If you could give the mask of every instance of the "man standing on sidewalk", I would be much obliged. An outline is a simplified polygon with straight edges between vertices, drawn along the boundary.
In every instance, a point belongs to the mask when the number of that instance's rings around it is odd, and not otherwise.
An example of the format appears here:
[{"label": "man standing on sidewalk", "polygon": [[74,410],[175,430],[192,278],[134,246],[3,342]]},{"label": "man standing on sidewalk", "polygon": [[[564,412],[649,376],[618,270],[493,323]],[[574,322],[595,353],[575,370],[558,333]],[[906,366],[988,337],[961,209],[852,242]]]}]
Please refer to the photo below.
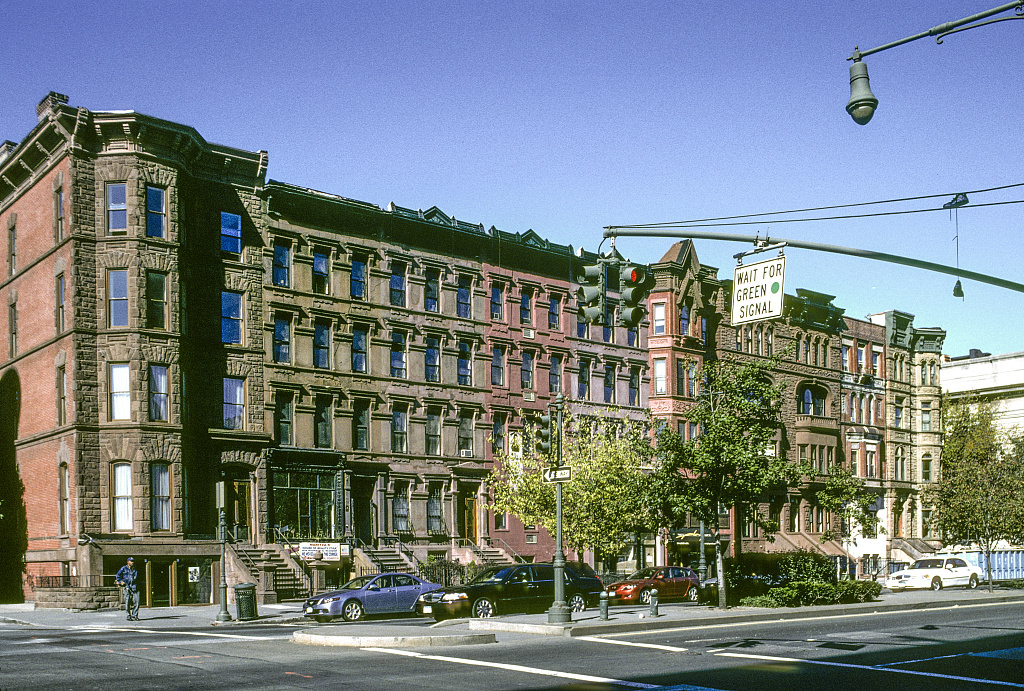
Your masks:
[{"label": "man standing on sidewalk", "polygon": [[129,556],[125,565],[120,568],[115,577],[117,584],[123,588],[127,618],[128,621],[138,621],[139,595],[138,596],[137,572],[134,566],[134,561],[133,557]]}]

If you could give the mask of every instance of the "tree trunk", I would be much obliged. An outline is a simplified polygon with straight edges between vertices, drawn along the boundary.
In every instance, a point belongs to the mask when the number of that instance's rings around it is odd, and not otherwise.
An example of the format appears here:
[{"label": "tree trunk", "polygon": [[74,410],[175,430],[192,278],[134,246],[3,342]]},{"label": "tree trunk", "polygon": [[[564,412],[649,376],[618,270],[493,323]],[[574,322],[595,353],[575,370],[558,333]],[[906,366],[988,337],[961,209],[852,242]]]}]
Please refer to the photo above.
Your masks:
[{"label": "tree trunk", "polygon": [[715,551],[716,557],[716,564],[718,584],[718,607],[721,609],[727,609],[727,589],[724,568],[724,560],[722,552],[720,533],[716,532],[716,547]]}]

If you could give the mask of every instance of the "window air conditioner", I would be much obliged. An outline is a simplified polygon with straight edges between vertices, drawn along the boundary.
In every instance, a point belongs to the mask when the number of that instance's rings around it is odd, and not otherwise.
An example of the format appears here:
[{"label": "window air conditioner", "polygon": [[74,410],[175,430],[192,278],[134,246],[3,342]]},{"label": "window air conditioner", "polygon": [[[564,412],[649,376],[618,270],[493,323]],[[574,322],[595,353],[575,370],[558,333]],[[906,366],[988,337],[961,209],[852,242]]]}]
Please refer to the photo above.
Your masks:
[{"label": "window air conditioner", "polygon": [[531,328],[524,328],[523,332],[524,338],[529,339],[535,339],[535,329]]},{"label": "window air conditioner", "polygon": [[534,392],[528,391],[523,393],[523,397],[525,401],[529,401],[531,402],[536,400],[536,396]]},{"label": "window air conditioner", "polygon": [[460,450],[460,456],[463,457],[473,457],[473,451],[468,449],[462,449],[464,450]]}]

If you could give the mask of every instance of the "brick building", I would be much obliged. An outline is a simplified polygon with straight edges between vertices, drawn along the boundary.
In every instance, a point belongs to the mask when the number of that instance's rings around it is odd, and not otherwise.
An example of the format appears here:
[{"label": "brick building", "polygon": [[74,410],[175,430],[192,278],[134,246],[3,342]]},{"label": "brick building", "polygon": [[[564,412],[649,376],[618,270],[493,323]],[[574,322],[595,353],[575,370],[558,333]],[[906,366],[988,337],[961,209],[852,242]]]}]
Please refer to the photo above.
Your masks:
[{"label": "brick building", "polygon": [[[773,382],[783,385],[782,430],[776,440],[776,454],[809,464],[819,472],[806,477],[800,489],[768,494],[760,511],[781,526],[771,541],[752,523],[730,513],[723,514],[719,526],[729,551],[781,551],[805,549],[856,561],[862,573],[876,573],[890,562],[906,561],[935,546],[927,540],[927,509],[920,506],[920,488],[936,479],[941,437],[938,418],[937,362],[945,333],[941,329],[913,327],[913,315],[892,310],[860,321],[846,317],[831,296],[800,288],[785,297],[782,319],[731,326],[731,280],[719,280],[716,268],[700,265],[690,241],[676,243],[653,268],[658,282],[650,297],[651,413],[668,421],[685,440],[698,434],[685,415],[701,393],[697,375],[705,359],[732,357],[742,360],[779,356]],[[814,494],[823,486],[825,471],[833,462],[852,467],[878,497],[875,506],[883,530],[868,536],[856,530],[848,540],[821,542],[822,532],[837,521],[819,505]],[[680,560],[694,562],[699,556],[700,525],[679,526],[668,547]]]},{"label": "brick building", "polygon": [[0,222],[7,239],[0,297],[9,307],[0,318],[10,346],[0,357],[0,489],[9,549],[0,550],[0,574],[8,574],[7,589],[21,591],[21,559],[27,563],[25,595],[39,599],[53,586],[101,591],[129,553],[142,567],[144,605],[211,602],[221,567],[215,486],[223,481],[231,545],[226,568],[230,582],[256,579],[261,558],[304,578],[289,552],[303,540],[350,544],[356,562],[370,568],[407,566],[436,554],[463,560],[549,558],[552,544],[548,534],[486,510],[486,476],[497,446],[509,444],[526,419],[562,392],[577,411],[641,417],[647,402],[646,332],[579,326],[570,296],[576,267],[595,256],[548,242],[531,231],[513,234],[456,220],[435,209],[424,211],[373,205],[266,179],[267,154],[211,144],[189,127],[128,111],[105,112],[67,106],[67,97],[52,92],[38,105],[38,123],[20,143],[5,142],[0,150]]}]

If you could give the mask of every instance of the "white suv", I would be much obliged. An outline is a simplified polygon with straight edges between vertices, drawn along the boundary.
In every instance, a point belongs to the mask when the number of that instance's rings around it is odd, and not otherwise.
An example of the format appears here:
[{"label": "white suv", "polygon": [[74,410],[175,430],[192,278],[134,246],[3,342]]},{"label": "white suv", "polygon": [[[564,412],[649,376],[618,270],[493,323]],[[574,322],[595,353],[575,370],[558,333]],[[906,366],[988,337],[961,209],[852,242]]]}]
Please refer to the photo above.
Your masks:
[{"label": "white suv", "polygon": [[930,588],[936,591],[948,586],[961,585],[974,590],[978,585],[982,574],[980,569],[958,557],[935,557],[916,560],[908,569],[895,572],[888,577],[886,584],[893,591],[915,588]]}]

